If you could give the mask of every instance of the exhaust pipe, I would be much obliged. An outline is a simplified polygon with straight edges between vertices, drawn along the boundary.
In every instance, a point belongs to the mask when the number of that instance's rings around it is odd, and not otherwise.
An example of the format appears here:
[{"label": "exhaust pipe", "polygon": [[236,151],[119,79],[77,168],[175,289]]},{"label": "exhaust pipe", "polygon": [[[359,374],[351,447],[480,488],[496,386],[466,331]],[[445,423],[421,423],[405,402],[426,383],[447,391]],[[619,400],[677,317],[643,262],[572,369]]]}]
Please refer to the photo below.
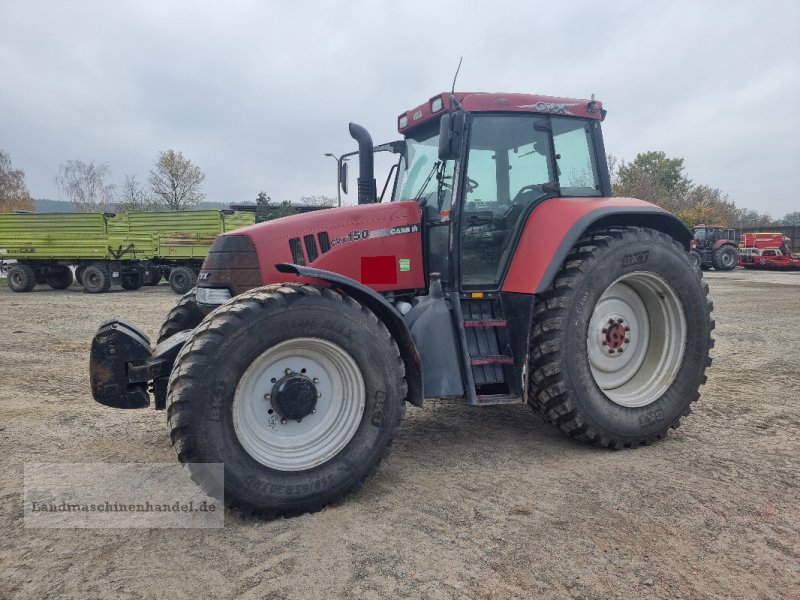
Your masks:
[{"label": "exhaust pipe", "polygon": [[357,183],[358,189],[358,204],[374,203],[377,199],[377,195],[376,182],[374,176],[374,168],[373,145],[372,139],[368,131],[363,127],[357,124],[350,122],[349,127],[350,136],[358,142],[359,148],[359,175]]}]

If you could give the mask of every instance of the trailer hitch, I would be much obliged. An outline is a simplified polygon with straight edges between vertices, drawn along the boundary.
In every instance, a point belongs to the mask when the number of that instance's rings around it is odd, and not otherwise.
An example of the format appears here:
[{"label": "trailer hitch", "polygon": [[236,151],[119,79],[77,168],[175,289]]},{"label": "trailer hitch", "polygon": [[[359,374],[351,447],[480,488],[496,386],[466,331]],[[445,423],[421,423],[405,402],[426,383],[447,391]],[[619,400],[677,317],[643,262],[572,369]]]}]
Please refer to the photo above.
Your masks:
[{"label": "trailer hitch", "polygon": [[[120,319],[114,319],[101,324],[92,342],[90,357],[90,378],[93,398],[99,403],[109,407],[129,409],[134,408],[146,408],[150,403],[150,390],[155,395],[155,409],[164,409],[166,405],[167,384],[175,360],[180,350],[191,335],[191,330],[179,332],[151,349],[149,338],[131,323]],[[152,387],[148,390],[148,382],[152,382]]]}]

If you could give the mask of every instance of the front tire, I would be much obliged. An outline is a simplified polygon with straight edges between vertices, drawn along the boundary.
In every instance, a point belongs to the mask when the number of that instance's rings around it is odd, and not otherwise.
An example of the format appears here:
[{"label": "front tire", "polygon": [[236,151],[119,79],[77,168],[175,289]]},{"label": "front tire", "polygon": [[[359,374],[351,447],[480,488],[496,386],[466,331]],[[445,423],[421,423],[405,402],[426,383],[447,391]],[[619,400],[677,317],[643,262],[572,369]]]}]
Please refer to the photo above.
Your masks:
[{"label": "front tire", "polygon": [[268,516],[297,514],[318,509],[358,489],[365,479],[375,473],[401,423],[407,389],[399,348],[382,322],[374,314],[353,299],[325,288],[287,283],[258,289],[242,294],[211,313],[195,331],[178,356],[170,379],[167,410],[173,443],[181,461],[188,464],[195,480],[210,493],[218,493],[214,482],[205,479],[192,463],[225,463],[224,493],[226,504]]},{"label": "front tire", "polygon": [[708,287],[683,248],[667,235],[651,229],[630,227],[590,232],[572,249],[550,290],[538,301],[533,335],[529,404],[569,436],[612,448],[637,447],[663,437],[669,429],[677,427],[682,417],[690,413],[690,404],[699,398],[699,387],[705,382],[714,325]]},{"label": "front tire", "polygon": [[182,297],[176,305],[168,314],[160,330],[158,338],[158,344],[179,332],[189,329],[193,329],[201,323],[204,317],[196,301],[196,288],[193,288]]}]

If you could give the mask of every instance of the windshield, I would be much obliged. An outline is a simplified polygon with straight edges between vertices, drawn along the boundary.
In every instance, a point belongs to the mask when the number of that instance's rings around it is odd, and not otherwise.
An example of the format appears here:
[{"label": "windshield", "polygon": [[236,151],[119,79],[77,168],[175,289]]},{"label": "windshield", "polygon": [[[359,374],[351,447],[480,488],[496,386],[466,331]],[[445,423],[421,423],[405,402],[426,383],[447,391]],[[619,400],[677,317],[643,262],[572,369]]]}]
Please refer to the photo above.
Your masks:
[{"label": "windshield", "polygon": [[406,200],[427,199],[431,192],[435,192],[437,188],[436,176],[439,165],[438,154],[439,132],[438,125],[434,127],[427,127],[407,138],[405,151],[400,160],[394,197],[393,201]]}]

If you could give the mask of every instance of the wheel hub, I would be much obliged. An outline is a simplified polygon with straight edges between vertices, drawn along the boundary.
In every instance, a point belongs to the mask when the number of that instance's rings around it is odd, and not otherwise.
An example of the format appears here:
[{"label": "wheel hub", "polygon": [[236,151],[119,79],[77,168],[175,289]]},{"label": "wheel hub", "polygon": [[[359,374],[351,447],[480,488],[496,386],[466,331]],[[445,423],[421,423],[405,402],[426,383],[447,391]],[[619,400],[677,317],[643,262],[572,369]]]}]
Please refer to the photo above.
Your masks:
[{"label": "wheel hub", "polygon": [[602,339],[602,345],[606,347],[608,354],[613,355],[618,353],[622,354],[630,342],[630,326],[626,323],[624,318],[620,317],[615,319],[613,318],[609,319],[606,325],[601,329]]},{"label": "wheel hub", "polygon": [[286,375],[274,384],[271,395],[272,404],[276,412],[285,419],[300,420],[314,412],[317,403],[318,391],[312,380],[304,375],[295,373]]}]

